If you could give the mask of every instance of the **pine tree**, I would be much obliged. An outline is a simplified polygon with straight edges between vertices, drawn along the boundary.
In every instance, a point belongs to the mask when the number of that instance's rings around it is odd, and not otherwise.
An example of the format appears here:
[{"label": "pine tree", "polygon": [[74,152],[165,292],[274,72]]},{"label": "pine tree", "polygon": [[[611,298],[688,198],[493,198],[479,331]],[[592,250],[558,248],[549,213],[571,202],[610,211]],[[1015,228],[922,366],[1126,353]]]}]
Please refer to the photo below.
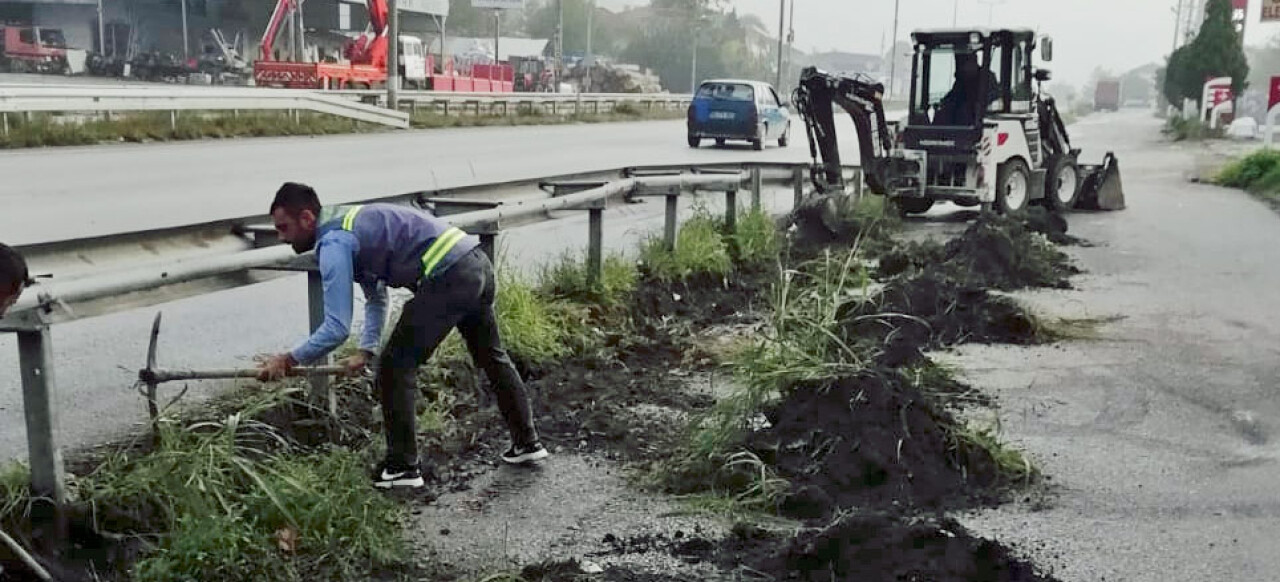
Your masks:
[{"label": "pine tree", "polygon": [[1232,77],[1232,93],[1239,97],[1247,85],[1249,66],[1243,50],[1242,41],[1231,20],[1232,5],[1230,0],[1209,0],[1206,9],[1206,18],[1193,42],[1178,49],[1170,56],[1164,80],[1163,92],[1170,103],[1177,105],[1188,99],[1200,102],[1204,83],[1214,77]]}]

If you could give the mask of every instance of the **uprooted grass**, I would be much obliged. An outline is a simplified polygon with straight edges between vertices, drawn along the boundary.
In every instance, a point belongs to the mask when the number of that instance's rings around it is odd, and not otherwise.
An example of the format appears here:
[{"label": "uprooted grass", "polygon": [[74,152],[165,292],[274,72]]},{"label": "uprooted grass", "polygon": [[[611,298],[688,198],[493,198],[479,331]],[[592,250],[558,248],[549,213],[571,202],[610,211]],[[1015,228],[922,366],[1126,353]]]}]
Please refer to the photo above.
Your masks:
[{"label": "uprooted grass", "polygon": [[1035,472],[1018,451],[1000,444],[996,431],[963,424],[949,414],[947,406],[986,401],[952,378],[950,371],[923,358],[922,350],[975,340],[1025,343],[1046,337],[1036,319],[1015,303],[955,280],[950,271],[969,279],[972,270],[987,284],[1057,284],[1059,277],[1040,277],[1041,251],[1032,250],[1035,268],[1022,270],[1018,252],[998,255],[1005,260],[983,260],[977,239],[1004,241],[1006,247],[1038,243],[1009,221],[975,227],[969,238],[937,250],[938,258],[957,267],[943,271],[920,264],[920,270],[900,269],[886,285],[873,279],[862,249],[812,251],[802,256],[811,259],[785,270],[772,296],[769,324],[733,362],[738,389],[692,426],[689,444],[666,466],[658,481],[666,491],[682,494],[715,493],[737,508],[778,509],[799,517],[816,517],[853,504],[890,501],[925,506],[956,502],[972,493],[981,501],[988,490],[1028,479]]}]

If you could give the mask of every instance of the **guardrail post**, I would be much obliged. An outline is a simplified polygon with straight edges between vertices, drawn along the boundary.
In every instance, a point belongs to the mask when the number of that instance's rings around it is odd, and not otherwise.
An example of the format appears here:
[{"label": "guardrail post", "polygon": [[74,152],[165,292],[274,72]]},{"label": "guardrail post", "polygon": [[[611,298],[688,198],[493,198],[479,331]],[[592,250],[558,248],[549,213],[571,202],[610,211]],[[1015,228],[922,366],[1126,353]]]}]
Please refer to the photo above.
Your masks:
[{"label": "guardrail post", "polygon": [[798,206],[802,203],[804,195],[804,168],[800,167],[795,167],[793,172],[794,206]]},{"label": "guardrail post", "polygon": [[177,119],[178,114],[176,110],[170,110],[170,117],[171,129],[176,131]]},{"label": "guardrail post", "polygon": [[604,207],[593,207],[589,209],[589,230],[587,264],[587,273],[589,286],[594,287],[602,281],[603,275],[603,217]]},{"label": "guardrail post", "polygon": [[9,133],[9,120],[8,113],[7,112],[0,114],[0,118],[2,118],[3,132],[6,137]]},{"label": "guardrail post", "polygon": [[491,262],[497,262],[496,251],[496,238],[499,233],[498,228],[488,228],[478,233],[480,238],[480,247],[485,254],[489,257]]},{"label": "guardrail post", "polygon": [[725,222],[728,232],[732,233],[736,232],[737,220],[737,190],[727,190],[725,193],[725,202],[726,206],[725,217]]},{"label": "guardrail post", "polygon": [[854,180],[855,198],[862,198],[864,187],[864,176],[861,169],[854,169]]},{"label": "guardrail post", "polygon": [[447,117],[448,116],[450,115],[450,104],[447,100],[443,102],[443,115]]},{"label": "guardrail post", "polygon": [[30,471],[32,497],[47,498],[60,508],[65,501],[64,472],[61,452],[56,440],[56,417],[51,393],[55,385],[50,329],[46,326],[42,326],[37,329],[17,331]]},{"label": "guardrail post", "polygon": [[679,190],[665,196],[666,204],[665,213],[664,236],[664,241],[667,251],[671,252],[675,250],[677,237],[678,217]]},{"label": "guardrail post", "polygon": [[[308,271],[308,298],[310,330],[314,333],[324,322],[324,304],[323,281],[320,273],[316,271]],[[327,409],[331,415],[337,416],[337,398],[328,376],[316,374],[310,378],[313,395],[325,394]],[[318,364],[323,365],[328,363],[329,359],[327,355]]]},{"label": "guardrail post", "polygon": [[295,125],[300,124],[300,111],[297,109],[292,109],[291,112],[292,119]]},{"label": "guardrail post", "polygon": [[750,176],[751,180],[752,207],[756,211],[760,211],[762,204],[762,190],[763,186],[762,175],[762,171],[759,167],[751,168]]}]

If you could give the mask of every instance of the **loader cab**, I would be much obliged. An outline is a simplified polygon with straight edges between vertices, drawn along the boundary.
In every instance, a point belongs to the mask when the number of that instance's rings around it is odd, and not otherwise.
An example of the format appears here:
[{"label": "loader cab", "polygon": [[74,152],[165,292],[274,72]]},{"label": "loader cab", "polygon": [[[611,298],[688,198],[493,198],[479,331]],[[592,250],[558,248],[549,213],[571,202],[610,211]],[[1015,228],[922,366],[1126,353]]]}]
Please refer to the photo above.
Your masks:
[{"label": "loader cab", "polygon": [[908,127],[952,128],[953,132],[980,131],[985,119],[993,115],[1031,113],[1033,101],[1031,56],[1035,46],[1035,32],[1028,30],[945,30],[916,32],[912,36],[914,44],[913,69],[909,109]]}]

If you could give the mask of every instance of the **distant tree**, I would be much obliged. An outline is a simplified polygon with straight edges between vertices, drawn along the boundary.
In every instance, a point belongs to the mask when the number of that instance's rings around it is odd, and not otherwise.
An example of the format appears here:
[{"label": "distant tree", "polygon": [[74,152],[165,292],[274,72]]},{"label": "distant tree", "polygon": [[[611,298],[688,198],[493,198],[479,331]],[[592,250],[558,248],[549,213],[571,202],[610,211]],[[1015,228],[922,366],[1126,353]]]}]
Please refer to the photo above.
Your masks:
[{"label": "distant tree", "polygon": [[1169,58],[1162,92],[1171,104],[1179,105],[1187,98],[1199,103],[1205,81],[1215,77],[1231,77],[1233,94],[1240,96],[1248,83],[1249,65],[1243,50],[1241,39],[1231,20],[1232,9],[1231,0],[1209,0],[1206,6],[1206,17],[1193,41],[1173,52]]}]

